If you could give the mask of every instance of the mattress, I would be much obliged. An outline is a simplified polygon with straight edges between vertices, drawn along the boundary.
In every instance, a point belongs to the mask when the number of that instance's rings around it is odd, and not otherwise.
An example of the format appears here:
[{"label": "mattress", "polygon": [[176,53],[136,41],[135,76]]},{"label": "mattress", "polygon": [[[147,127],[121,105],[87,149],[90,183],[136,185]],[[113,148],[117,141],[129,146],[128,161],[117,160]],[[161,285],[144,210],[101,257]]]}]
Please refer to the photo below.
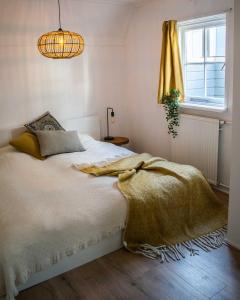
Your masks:
[{"label": "mattress", "polygon": [[63,154],[50,157],[44,161],[40,161],[26,154],[18,152],[10,146],[0,149],[0,279],[0,287],[1,293],[7,293],[9,299],[13,299],[18,292],[16,286],[25,283],[33,273],[43,270],[56,263],[65,257],[96,243],[109,236],[114,234],[124,228],[128,205],[116,186],[117,177],[102,177],[96,178],[76,170],[73,164],[84,164],[101,163],[118,159],[133,154],[129,150],[95,140],[86,135],[80,135],[81,140],[87,151],[78,153]]}]

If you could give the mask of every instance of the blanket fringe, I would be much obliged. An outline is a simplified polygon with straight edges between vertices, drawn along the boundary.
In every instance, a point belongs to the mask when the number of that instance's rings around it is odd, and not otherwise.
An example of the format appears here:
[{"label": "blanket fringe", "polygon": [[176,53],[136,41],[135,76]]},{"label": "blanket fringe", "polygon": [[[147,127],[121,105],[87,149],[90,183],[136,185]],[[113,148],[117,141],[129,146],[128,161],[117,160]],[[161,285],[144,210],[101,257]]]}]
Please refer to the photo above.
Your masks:
[{"label": "blanket fringe", "polygon": [[219,248],[223,245],[227,245],[225,238],[227,230],[227,225],[211,233],[202,236],[198,238],[180,243],[173,245],[163,245],[155,247],[149,244],[142,244],[135,252],[143,255],[146,257],[153,259],[158,259],[161,263],[173,261],[178,261],[185,258],[185,253],[187,249],[191,257],[192,256],[199,255],[199,251],[202,250],[206,252],[210,252],[211,250]]}]

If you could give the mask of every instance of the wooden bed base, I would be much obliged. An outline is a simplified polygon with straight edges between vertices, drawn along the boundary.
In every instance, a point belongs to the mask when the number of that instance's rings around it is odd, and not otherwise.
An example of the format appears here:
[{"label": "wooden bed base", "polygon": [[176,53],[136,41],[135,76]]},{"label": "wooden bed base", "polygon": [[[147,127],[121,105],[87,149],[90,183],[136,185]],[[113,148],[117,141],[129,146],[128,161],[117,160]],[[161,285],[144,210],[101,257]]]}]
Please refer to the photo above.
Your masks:
[{"label": "wooden bed base", "polygon": [[18,287],[19,292],[26,289],[52,278],[85,264],[98,258],[122,248],[122,231],[120,231],[114,235],[104,239],[95,245],[89,247],[84,249],[69,257],[65,258],[56,264],[45,270],[37,273],[34,273],[26,283]]}]

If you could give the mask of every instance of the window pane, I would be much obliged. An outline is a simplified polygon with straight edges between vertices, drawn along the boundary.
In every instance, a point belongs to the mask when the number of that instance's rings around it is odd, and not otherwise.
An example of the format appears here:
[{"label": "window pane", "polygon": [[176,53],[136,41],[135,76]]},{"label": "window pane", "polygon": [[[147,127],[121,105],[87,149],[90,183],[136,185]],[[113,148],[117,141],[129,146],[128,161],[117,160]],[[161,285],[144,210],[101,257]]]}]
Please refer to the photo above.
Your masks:
[{"label": "window pane", "polygon": [[223,67],[223,63],[214,63],[210,64],[206,64],[206,83],[207,97],[221,98],[224,99],[225,89],[225,72]]},{"label": "window pane", "polygon": [[203,29],[194,29],[196,30],[192,30],[186,31],[185,42],[186,40],[186,58],[187,62],[202,62],[204,61],[203,46]]},{"label": "window pane", "polygon": [[190,64],[186,65],[186,76],[185,80],[186,94],[188,97],[204,97],[205,95],[205,89],[204,70],[204,65],[203,63],[201,64]]},{"label": "window pane", "polygon": [[219,26],[215,27],[207,28],[208,44],[208,56],[211,57],[225,57],[225,50],[226,30],[226,26]]},{"label": "window pane", "polygon": [[205,95],[205,89],[204,70],[204,64],[188,64],[186,67],[186,95],[189,97],[204,97]]},{"label": "window pane", "polygon": [[226,32],[226,20],[224,15],[219,15],[219,19],[215,16],[198,19],[189,21],[189,25],[184,22],[180,28],[181,53],[183,65],[184,81],[185,86],[186,102],[200,105],[209,106],[223,107],[225,102],[225,60]]}]

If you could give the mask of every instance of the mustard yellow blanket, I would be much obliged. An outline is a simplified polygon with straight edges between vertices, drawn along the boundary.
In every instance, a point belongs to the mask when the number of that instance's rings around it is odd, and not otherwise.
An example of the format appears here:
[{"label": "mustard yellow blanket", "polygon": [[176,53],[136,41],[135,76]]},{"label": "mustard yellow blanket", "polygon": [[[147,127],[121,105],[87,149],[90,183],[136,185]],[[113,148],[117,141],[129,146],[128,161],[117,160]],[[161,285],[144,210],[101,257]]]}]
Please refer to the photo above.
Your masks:
[{"label": "mustard yellow blanket", "polygon": [[135,252],[139,252],[147,256],[154,258],[158,257],[163,261],[171,258],[175,260],[184,257],[183,247],[189,250],[192,255],[197,254],[196,246],[206,251],[221,246],[224,241],[225,226],[227,223],[227,203],[223,203],[218,199],[201,172],[192,166],[179,164],[167,161],[161,158],[153,157],[149,154],[142,154],[131,156],[101,167],[97,166],[80,167],[80,171],[97,176],[119,176],[118,187],[128,201],[128,215],[123,240],[125,247],[130,250]]}]

